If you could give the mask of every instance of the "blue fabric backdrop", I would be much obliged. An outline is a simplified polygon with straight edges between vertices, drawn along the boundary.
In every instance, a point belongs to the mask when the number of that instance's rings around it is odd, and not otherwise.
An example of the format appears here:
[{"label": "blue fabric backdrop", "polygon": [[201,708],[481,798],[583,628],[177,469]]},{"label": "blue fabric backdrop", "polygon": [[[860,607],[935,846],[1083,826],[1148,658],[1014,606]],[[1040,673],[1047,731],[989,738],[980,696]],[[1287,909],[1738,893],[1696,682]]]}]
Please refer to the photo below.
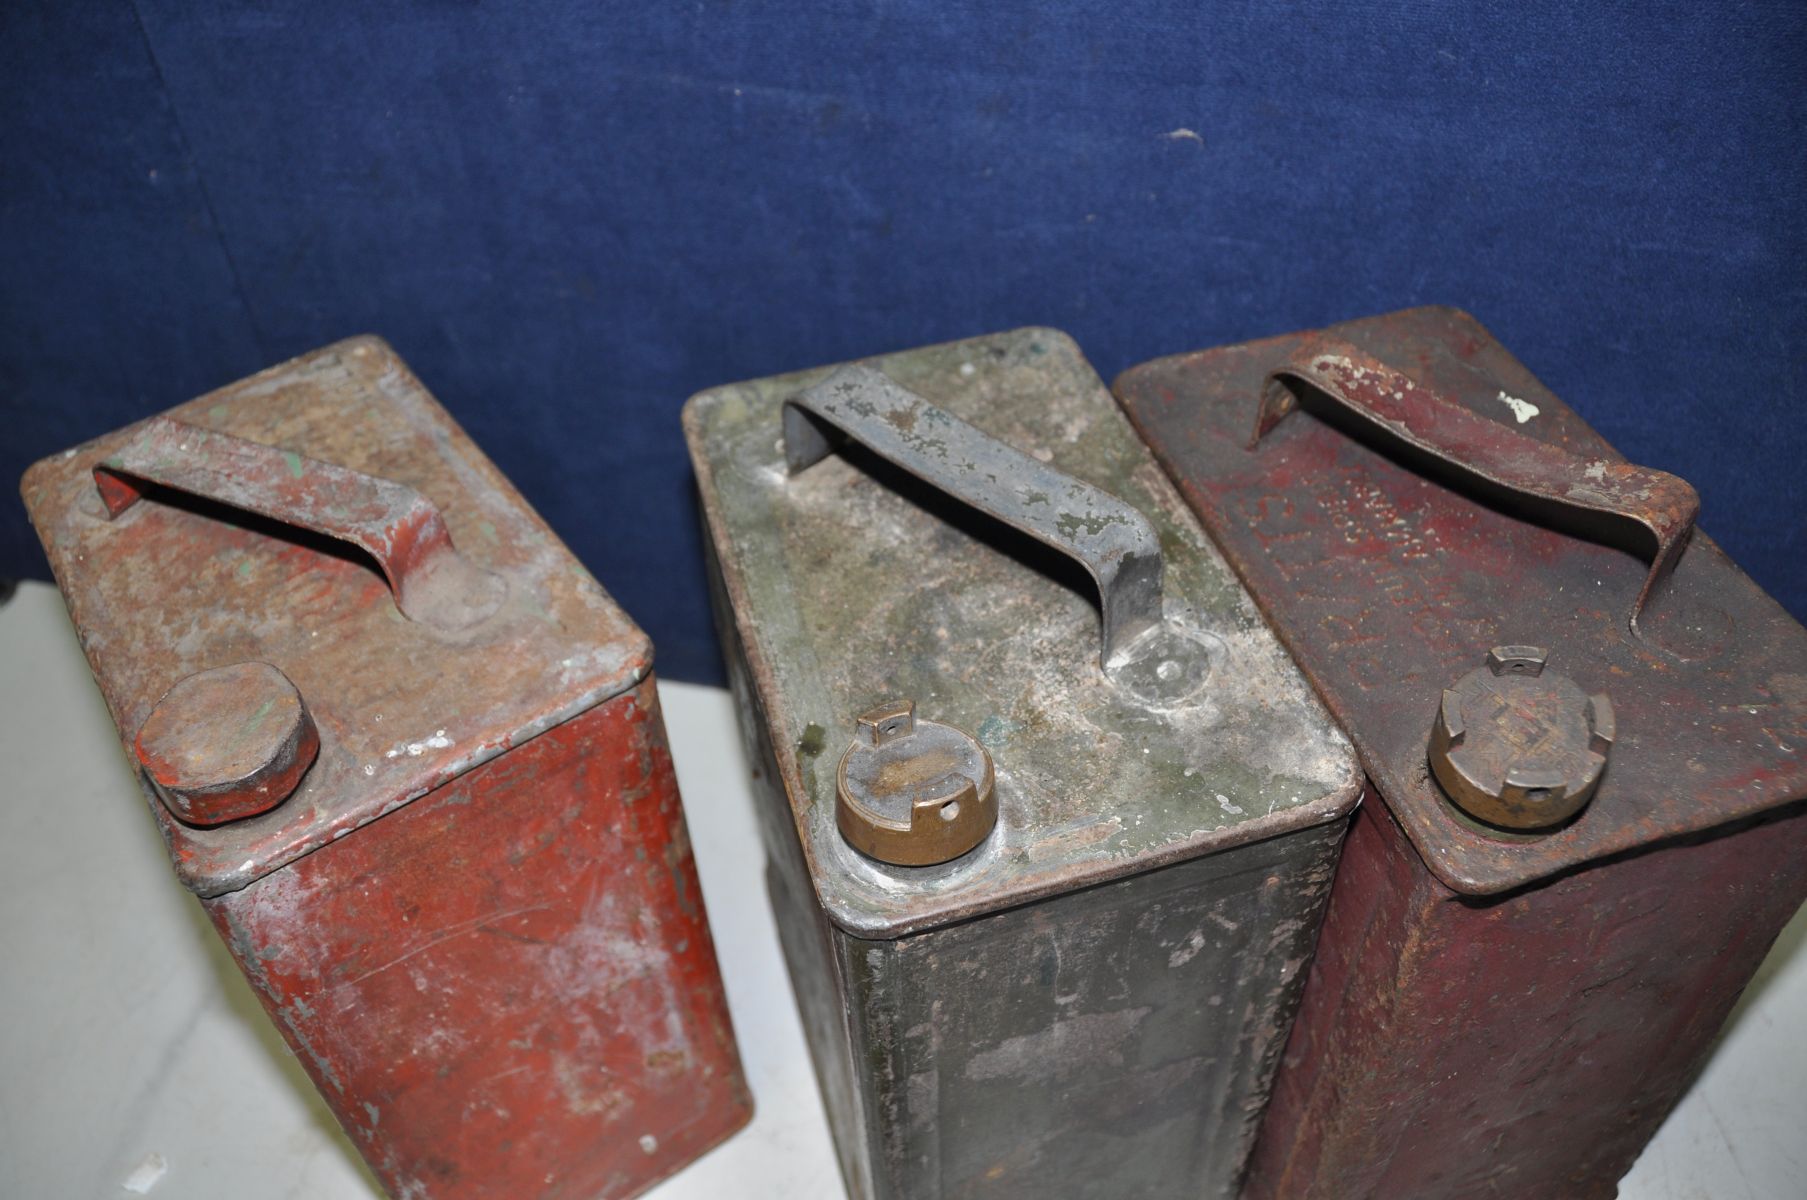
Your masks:
[{"label": "blue fabric backdrop", "polygon": [[[1807,4],[1513,4],[1489,12],[1443,3],[1017,5],[998,3],[391,4],[13,1],[0,10],[1,472],[317,345],[363,330],[386,335],[655,639],[666,675],[718,679],[678,408],[692,391],[721,382],[1034,322],[1068,329],[1107,377],[1143,358],[1432,301],[1466,307],[1633,459],[1684,474],[1704,493],[1703,525],[1797,614],[1807,612],[1803,399]],[[44,575],[43,559],[16,500],[0,510],[0,575]]]}]

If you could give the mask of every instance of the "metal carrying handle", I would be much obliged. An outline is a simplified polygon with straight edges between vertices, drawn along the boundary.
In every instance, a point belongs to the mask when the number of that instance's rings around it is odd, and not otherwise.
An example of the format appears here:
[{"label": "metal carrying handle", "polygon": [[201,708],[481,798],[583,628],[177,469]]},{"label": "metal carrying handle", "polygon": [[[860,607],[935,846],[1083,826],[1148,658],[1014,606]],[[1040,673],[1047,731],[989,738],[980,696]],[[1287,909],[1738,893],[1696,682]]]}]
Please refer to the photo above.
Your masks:
[{"label": "metal carrying handle", "polygon": [[1647,578],[1631,609],[1628,626],[1637,634],[1639,618],[1657,584],[1669,574],[1688,542],[1699,508],[1699,494],[1685,480],[1660,470],[1600,459],[1585,459],[1553,445],[1535,440],[1467,409],[1340,339],[1321,335],[1306,341],[1265,379],[1251,448],[1297,405],[1288,381],[1301,380],[1406,442],[1448,464],[1507,489],[1574,508],[1626,518],[1643,526],[1655,538],[1656,550]]},{"label": "metal carrying handle", "polygon": [[1101,665],[1109,672],[1121,664],[1134,641],[1162,625],[1163,558],[1157,534],[1142,512],[1104,491],[1038,461],[940,409],[873,368],[845,365],[823,382],[784,401],[782,421],[787,470],[793,475],[828,456],[832,447],[818,422],[829,424],[912,475],[1079,561],[1098,585],[1102,611]]},{"label": "metal carrying handle", "polygon": [[456,551],[439,510],[417,491],[400,483],[165,417],[147,420],[127,446],[93,468],[94,479],[110,519],[118,516],[143,497],[142,483],[157,484],[354,544],[374,558],[391,587],[398,608],[407,618],[449,633],[466,628],[496,612],[506,587],[500,577],[469,562]]}]

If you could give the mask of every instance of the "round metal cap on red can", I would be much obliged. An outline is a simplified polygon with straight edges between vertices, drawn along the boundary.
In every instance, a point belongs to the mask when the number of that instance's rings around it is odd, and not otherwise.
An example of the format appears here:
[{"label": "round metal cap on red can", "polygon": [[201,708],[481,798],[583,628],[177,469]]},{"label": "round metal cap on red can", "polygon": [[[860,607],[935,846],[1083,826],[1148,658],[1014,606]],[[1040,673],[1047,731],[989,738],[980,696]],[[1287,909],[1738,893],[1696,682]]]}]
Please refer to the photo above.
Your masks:
[{"label": "round metal cap on red can", "polygon": [[162,802],[176,818],[190,825],[212,826],[261,814],[276,808],[293,792],[320,749],[317,729],[298,690],[280,670],[264,662],[248,661],[202,671],[180,680],[161,698],[141,727],[136,742],[136,756]]}]

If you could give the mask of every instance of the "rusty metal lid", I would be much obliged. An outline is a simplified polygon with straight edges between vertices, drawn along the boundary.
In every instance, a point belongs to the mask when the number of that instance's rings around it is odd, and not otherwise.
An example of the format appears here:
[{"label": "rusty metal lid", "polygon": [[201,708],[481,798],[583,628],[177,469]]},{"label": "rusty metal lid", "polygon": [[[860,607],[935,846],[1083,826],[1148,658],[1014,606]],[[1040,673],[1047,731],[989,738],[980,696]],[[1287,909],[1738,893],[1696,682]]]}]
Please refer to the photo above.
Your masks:
[{"label": "rusty metal lid", "polygon": [[280,671],[266,663],[246,662],[211,668],[183,678],[155,705],[135,738],[136,759],[152,789],[177,818],[190,825],[211,826],[268,812],[287,800],[313,763],[319,748],[318,732],[297,689]]},{"label": "rusty metal lid", "polygon": [[[1351,750],[1071,340],[1054,330],[1028,329],[870,359],[864,368],[828,368],[708,390],[686,405],[685,426],[734,627],[725,631],[743,652],[818,897],[836,924],[863,937],[893,937],[1339,819],[1358,801],[1360,777]],[[938,865],[898,866],[859,852],[837,828],[837,766],[873,706],[909,698],[921,718],[973,734],[989,756],[998,816],[976,848]],[[982,516],[971,488],[989,496]]]},{"label": "rusty metal lid", "polygon": [[[159,700],[183,679],[238,663],[264,663],[291,682],[318,732],[319,752],[291,795],[253,816],[248,807],[173,804],[146,788],[181,880],[202,896],[231,891],[400,807],[515,745],[631,687],[651,669],[647,641],[383,341],[366,336],[330,346],[33,465],[21,487],[88,658],[129,753]],[[159,761],[169,760],[181,736],[163,719],[152,730]]]},{"label": "rusty metal lid", "polygon": [[[1697,498],[1683,481],[1629,464],[1464,312],[1424,307],[1308,332],[1159,360],[1130,369],[1115,384],[1117,396],[1353,739],[1370,777],[1431,871],[1455,891],[1497,894],[1595,860],[1748,818],[1807,796],[1807,632],[1692,525]],[[1550,831],[1516,831],[1466,815],[1430,770],[1441,705],[1497,646],[1538,646],[1581,695],[1603,698],[1573,736],[1596,743],[1604,711],[1612,744],[1587,806]]]}]

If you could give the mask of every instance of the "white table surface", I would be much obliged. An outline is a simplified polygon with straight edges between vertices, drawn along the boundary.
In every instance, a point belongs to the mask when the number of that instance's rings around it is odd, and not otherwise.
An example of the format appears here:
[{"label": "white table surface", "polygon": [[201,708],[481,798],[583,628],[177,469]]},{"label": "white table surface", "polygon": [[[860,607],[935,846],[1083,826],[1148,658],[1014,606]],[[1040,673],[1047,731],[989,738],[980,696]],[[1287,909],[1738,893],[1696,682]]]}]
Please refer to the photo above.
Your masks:
[{"label": "white table surface", "polygon": [[[6,830],[0,849],[0,1198],[23,1200],[150,1196],[188,1200],[369,1200],[382,1196],[193,901],[176,883],[54,589],[27,583],[0,612],[0,769]],[[650,1193],[651,1200],[836,1200],[843,1194],[762,881],[763,864],[728,694],[719,689],[663,683],[661,693],[705,895],[757,1114],[749,1127]],[[1707,1070],[1620,1188],[1624,1200],[1803,1200],[1807,1188],[1807,913],[1791,923],[1739,1007]]]}]

